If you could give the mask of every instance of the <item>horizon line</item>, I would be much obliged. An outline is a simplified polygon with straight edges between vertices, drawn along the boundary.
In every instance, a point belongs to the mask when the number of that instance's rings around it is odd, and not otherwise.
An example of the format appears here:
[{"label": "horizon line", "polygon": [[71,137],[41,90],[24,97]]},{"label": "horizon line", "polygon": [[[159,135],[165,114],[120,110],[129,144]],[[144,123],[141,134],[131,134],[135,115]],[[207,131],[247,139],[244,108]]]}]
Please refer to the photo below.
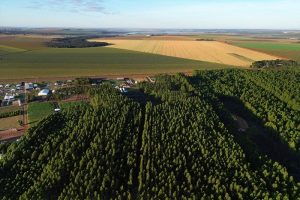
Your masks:
[{"label": "horizon line", "polygon": [[81,27],[69,26],[71,27],[65,26],[20,26],[1,26],[0,24],[0,28],[18,28],[37,29],[84,29],[110,29],[130,29],[149,30],[260,30],[287,31],[300,31],[300,27],[299,29],[287,28],[150,28],[130,27]]}]

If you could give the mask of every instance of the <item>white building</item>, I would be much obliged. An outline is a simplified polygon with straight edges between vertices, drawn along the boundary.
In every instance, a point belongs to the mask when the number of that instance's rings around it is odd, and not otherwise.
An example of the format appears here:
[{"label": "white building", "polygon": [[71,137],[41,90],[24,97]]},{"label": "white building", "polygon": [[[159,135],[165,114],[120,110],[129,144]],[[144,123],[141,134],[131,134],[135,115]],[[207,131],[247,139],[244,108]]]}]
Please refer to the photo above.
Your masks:
[{"label": "white building", "polygon": [[6,93],[5,98],[4,96],[4,100],[9,101],[11,101],[15,99],[15,95]]},{"label": "white building", "polygon": [[25,83],[25,89],[28,90],[32,90],[33,88],[33,83]]},{"label": "white building", "polygon": [[45,89],[41,90],[38,94],[38,96],[48,96],[50,92],[50,90],[48,89]]}]

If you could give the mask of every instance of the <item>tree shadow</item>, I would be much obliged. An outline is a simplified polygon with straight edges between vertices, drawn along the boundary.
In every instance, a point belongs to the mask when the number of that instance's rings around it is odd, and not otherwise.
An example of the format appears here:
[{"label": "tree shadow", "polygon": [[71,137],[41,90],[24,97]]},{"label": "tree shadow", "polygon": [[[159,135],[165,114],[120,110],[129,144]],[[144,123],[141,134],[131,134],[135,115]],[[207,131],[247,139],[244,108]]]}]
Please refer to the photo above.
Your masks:
[{"label": "tree shadow", "polygon": [[219,98],[224,105],[225,112],[228,112],[239,116],[246,120],[249,126],[246,132],[239,132],[237,127],[232,126],[235,122],[231,117],[227,117],[224,124],[228,124],[232,132],[236,133],[235,136],[236,140],[240,145],[243,149],[246,155],[250,162],[256,167],[260,165],[259,161],[258,156],[263,156],[265,155],[287,168],[288,172],[297,180],[300,181],[300,154],[290,148],[286,142],[282,140],[278,132],[272,129],[265,127],[262,121],[257,117],[248,109],[244,105],[241,100],[236,97],[226,96],[220,96]]},{"label": "tree shadow", "polygon": [[153,105],[157,105],[161,103],[162,102],[161,99],[157,98],[153,95],[148,94],[143,92],[143,90],[134,88],[131,88],[127,93],[123,93],[123,95],[130,99],[131,99],[136,102],[140,103],[141,105],[145,105],[149,102],[153,103],[151,104]]},{"label": "tree shadow", "polygon": [[40,121],[36,120],[34,121],[29,122],[26,124],[23,125],[30,125],[35,124]]}]

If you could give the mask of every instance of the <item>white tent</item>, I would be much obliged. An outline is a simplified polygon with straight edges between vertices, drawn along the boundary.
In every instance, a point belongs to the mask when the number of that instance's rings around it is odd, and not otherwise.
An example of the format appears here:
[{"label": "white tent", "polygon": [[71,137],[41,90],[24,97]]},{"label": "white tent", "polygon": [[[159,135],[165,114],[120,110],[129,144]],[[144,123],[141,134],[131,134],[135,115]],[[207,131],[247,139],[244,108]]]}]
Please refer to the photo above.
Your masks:
[{"label": "white tent", "polygon": [[38,96],[48,96],[50,91],[49,89],[45,89],[41,90],[38,94]]}]

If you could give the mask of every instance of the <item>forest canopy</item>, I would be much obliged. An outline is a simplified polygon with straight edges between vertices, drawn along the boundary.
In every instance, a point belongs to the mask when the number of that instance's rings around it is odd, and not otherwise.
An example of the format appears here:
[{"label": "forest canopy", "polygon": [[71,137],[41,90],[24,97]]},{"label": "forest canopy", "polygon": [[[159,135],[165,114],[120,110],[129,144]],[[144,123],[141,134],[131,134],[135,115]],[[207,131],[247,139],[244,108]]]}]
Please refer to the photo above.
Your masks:
[{"label": "forest canopy", "polygon": [[[83,94],[89,96],[91,102],[81,102],[64,107],[61,112],[54,113],[29,129],[27,133],[19,141],[7,146],[0,146],[3,155],[0,161],[0,199],[181,199],[297,199],[300,195],[300,164],[299,160],[300,142],[299,122],[300,118],[300,100],[298,96],[300,88],[299,70],[292,68],[284,70],[240,70],[236,69],[200,71],[191,77],[179,74],[173,76],[163,75],[155,77],[155,83],[145,82],[139,83],[134,93],[122,94],[110,84],[104,83],[93,87],[89,85],[71,87],[57,90],[55,98],[60,99],[73,95]],[[249,128],[242,133],[233,119],[232,115],[239,115],[249,122]],[[149,97],[147,102],[137,101],[142,97]],[[78,78],[79,83],[87,81]]]}]

